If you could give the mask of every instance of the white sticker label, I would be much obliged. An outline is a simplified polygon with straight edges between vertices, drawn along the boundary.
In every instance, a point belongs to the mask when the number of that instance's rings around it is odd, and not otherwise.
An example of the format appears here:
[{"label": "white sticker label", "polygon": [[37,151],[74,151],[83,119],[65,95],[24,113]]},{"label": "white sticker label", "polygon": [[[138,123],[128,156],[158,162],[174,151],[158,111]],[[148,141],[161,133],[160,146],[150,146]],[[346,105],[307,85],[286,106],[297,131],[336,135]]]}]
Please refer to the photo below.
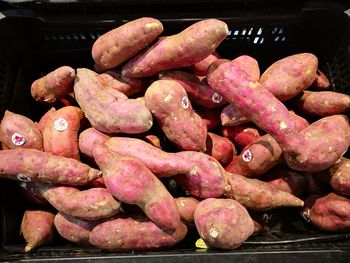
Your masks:
[{"label": "white sticker label", "polygon": [[223,101],[223,97],[217,93],[215,92],[212,96],[212,100],[213,102],[218,104],[222,102]]},{"label": "white sticker label", "polygon": [[311,220],[309,216],[309,213],[305,211],[304,210],[301,214],[305,221],[309,223]]},{"label": "white sticker label", "polygon": [[249,149],[245,151],[242,155],[242,160],[247,163],[251,161],[253,157],[251,152]]},{"label": "white sticker label", "polygon": [[23,136],[17,133],[14,133],[11,138],[13,144],[17,146],[20,146],[24,144],[26,140],[25,139]]},{"label": "white sticker label", "polygon": [[184,96],[182,99],[182,106],[184,109],[188,109],[189,105],[189,100],[187,96]]},{"label": "white sticker label", "polygon": [[68,123],[64,118],[60,118],[54,121],[54,129],[57,131],[61,132],[67,129],[68,127]]},{"label": "white sticker label", "polygon": [[31,178],[24,174],[17,174],[17,179],[20,181],[25,182],[28,183],[26,182],[31,182]]}]

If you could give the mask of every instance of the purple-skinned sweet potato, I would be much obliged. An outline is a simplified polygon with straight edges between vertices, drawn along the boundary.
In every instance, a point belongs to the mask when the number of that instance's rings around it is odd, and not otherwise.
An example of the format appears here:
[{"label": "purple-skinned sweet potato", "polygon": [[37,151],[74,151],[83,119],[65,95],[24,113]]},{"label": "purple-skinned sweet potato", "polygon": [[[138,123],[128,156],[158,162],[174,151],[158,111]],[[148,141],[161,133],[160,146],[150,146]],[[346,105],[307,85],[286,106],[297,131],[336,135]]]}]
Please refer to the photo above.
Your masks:
[{"label": "purple-skinned sweet potato", "polygon": [[54,221],[54,215],[50,212],[39,210],[26,210],[23,216],[21,227],[21,232],[23,236],[27,243],[25,247],[25,252],[29,252],[36,248],[37,248],[43,245],[48,244],[53,241]]},{"label": "purple-skinned sweet potato", "polygon": [[325,74],[319,69],[317,69],[316,76],[316,77],[312,85],[312,87],[313,87],[317,89],[322,90],[326,89],[330,87],[330,82]]},{"label": "purple-skinned sweet potato", "polygon": [[195,209],[194,218],[198,233],[205,242],[208,247],[224,249],[233,249],[239,247],[247,238],[253,234],[254,230],[254,223],[246,209],[240,204],[234,200],[230,199],[219,199],[209,198],[199,203]]},{"label": "purple-skinned sweet potato", "polygon": [[225,166],[229,164],[236,153],[236,149],[233,143],[227,138],[217,135],[213,133],[208,133],[206,145],[206,149],[205,153],[211,156],[217,160],[221,165]]},{"label": "purple-skinned sweet potato", "polygon": [[26,117],[22,115],[13,113],[7,110],[5,113],[0,125],[0,140],[8,149],[23,148],[32,149],[43,150],[43,137],[37,125],[33,121]]},{"label": "purple-skinned sweet potato", "polygon": [[2,160],[0,163],[0,176],[14,180],[47,182],[52,183],[74,185],[84,185],[101,176],[101,171],[93,168],[74,159],[53,155],[33,149],[14,149],[10,150],[4,150],[0,151],[0,159]]},{"label": "purple-skinned sweet potato", "polygon": [[200,116],[205,123],[208,131],[215,129],[220,123],[220,109],[210,109],[202,107],[196,107],[195,109],[196,113]]},{"label": "purple-skinned sweet potato", "polygon": [[297,106],[300,111],[305,114],[315,116],[321,116],[321,117],[344,113],[350,110],[350,96],[346,94],[341,93],[332,91],[322,91],[316,92],[308,91],[304,91],[302,96],[297,100]]},{"label": "purple-skinned sweet potato", "polygon": [[93,149],[96,145],[100,143],[104,143],[106,141],[111,137],[99,131],[94,128],[88,128],[79,134],[79,150],[86,156],[90,158],[93,158]]},{"label": "purple-skinned sweet potato", "polygon": [[155,18],[144,17],[129,22],[109,31],[98,38],[93,45],[92,50],[92,56],[99,70],[107,70],[115,67],[126,61],[143,49],[155,39],[163,32],[163,27],[161,22]]},{"label": "purple-skinned sweet potato", "polygon": [[183,223],[185,223],[188,227],[193,226],[194,220],[194,212],[196,208],[196,207],[199,203],[200,202],[196,199],[192,197],[178,197],[180,198],[175,198],[176,203],[180,213],[180,217]]},{"label": "purple-skinned sweet potato", "polygon": [[51,72],[41,78],[34,81],[31,86],[31,94],[33,98],[37,101],[48,104],[54,104],[60,99],[66,96],[70,92],[72,91],[75,77],[76,75],[74,69],[68,66],[62,66]]},{"label": "purple-skinned sweet potato", "polygon": [[294,97],[309,87],[313,83],[315,79],[318,66],[318,60],[316,56],[310,53],[301,53],[286,57],[275,62],[261,75],[260,82],[261,86],[268,90],[276,97],[281,101],[285,101]]},{"label": "purple-skinned sweet potato", "polygon": [[195,151],[205,151],[207,134],[207,128],[204,122],[196,112],[193,109],[190,101],[187,96],[185,89],[177,81],[171,80],[159,80],[152,83],[145,93],[145,101],[147,107],[151,112],[166,136],[176,147],[182,150]]},{"label": "purple-skinned sweet potato", "polygon": [[180,226],[180,214],[174,199],[161,182],[144,164],[135,158],[127,157],[114,153],[104,144],[98,144],[93,151],[93,155],[96,162],[103,171],[104,182],[107,188],[112,194],[116,198],[121,201],[130,204],[134,204],[140,207],[145,213],[156,225],[165,230],[170,231],[174,231]]},{"label": "purple-skinned sweet potato", "polygon": [[198,62],[193,64],[190,68],[193,73],[198,76],[206,76],[208,71],[209,66],[216,60],[221,58],[219,54],[215,51],[214,52],[202,60]]},{"label": "purple-skinned sweet potato", "polygon": [[261,137],[262,133],[253,123],[247,123],[243,124],[234,126],[222,126],[221,129],[223,136],[229,139],[234,142],[234,144],[238,146],[239,149],[242,149],[249,145]]},{"label": "purple-skinned sweet potato", "polygon": [[187,228],[181,221],[173,233],[169,233],[164,231],[151,221],[144,217],[140,218],[124,217],[118,217],[116,219],[99,224],[91,231],[89,241],[93,245],[103,250],[116,252],[117,251],[138,251],[142,250],[146,251],[164,248],[171,247],[183,240],[187,233]]},{"label": "purple-skinned sweet potato", "polygon": [[227,188],[226,195],[230,198],[234,199],[246,207],[255,211],[264,211],[276,208],[283,207],[302,207],[304,204],[302,200],[291,194],[280,190],[272,185],[266,182],[261,181],[257,179],[246,178],[246,177],[236,174],[231,174],[227,173],[228,180],[230,187]]},{"label": "purple-skinned sweet potato", "polygon": [[122,69],[122,74],[127,77],[136,78],[150,76],[154,75],[161,71],[189,66],[202,60],[211,54],[222,41],[224,40],[228,33],[228,26],[222,21],[215,19],[206,19],[193,24],[177,34],[160,39],[159,41],[147,50],[137,55],[125,64]]},{"label": "purple-skinned sweet potato", "polygon": [[329,169],[329,173],[331,176],[330,184],[333,190],[337,193],[341,195],[344,195],[349,196],[350,194],[350,160],[346,158],[342,157],[339,162],[335,164]]},{"label": "purple-skinned sweet potato", "polygon": [[74,88],[76,99],[81,108],[84,112],[86,117],[90,122],[93,127],[103,132],[110,133],[141,133],[150,129],[153,123],[152,116],[148,109],[143,104],[131,99],[129,99],[123,94],[117,91],[107,87],[103,87],[96,73],[88,69],[81,68],[77,70],[77,78],[75,82]]}]

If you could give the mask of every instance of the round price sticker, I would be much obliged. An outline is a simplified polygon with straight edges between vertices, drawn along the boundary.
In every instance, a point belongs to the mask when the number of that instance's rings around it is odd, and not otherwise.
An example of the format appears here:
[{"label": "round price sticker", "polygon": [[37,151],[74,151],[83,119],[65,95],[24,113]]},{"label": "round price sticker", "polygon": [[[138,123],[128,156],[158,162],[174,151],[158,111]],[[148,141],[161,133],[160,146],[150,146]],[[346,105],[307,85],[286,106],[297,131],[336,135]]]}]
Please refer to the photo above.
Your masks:
[{"label": "round price sticker", "polygon": [[182,99],[182,106],[185,110],[188,109],[189,105],[189,100],[187,96],[184,96]]},{"label": "round price sticker", "polygon": [[243,152],[242,156],[242,160],[247,163],[251,161],[253,157],[251,152],[249,149],[247,150],[244,152]]},{"label": "round price sticker", "polygon": [[54,129],[57,131],[61,132],[67,129],[68,127],[68,123],[64,118],[60,118],[54,121]]},{"label": "round price sticker", "polygon": [[11,138],[13,144],[17,146],[20,146],[24,144],[26,140],[25,139],[23,136],[17,133],[14,133]]},{"label": "round price sticker", "polygon": [[218,104],[222,102],[223,101],[223,97],[217,93],[215,92],[212,96],[212,100],[213,102]]},{"label": "round price sticker", "polygon": [[31,178],[24,174],[17,174],[17,179],[20,181],[25,182],[28,183],[26,182],[31,182]]}]

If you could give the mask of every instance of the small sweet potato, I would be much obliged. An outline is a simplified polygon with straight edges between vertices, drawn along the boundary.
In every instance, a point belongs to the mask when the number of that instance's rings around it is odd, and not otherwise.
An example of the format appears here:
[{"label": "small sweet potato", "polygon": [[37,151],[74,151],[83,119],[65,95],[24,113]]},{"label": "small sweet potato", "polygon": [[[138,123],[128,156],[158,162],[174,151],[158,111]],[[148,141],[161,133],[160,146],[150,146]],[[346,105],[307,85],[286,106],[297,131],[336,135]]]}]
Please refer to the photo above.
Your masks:
[{"label": "small sweet potato", "polygon": [[223,136],[229,139],[234,142],[234,144],[238,146],[238,148],[242,149],[244,148],[255,141],[260,137],[262,132],[258,130],[258,128],[252,123],[247,123],[243,124],[234,126],[223,126],[221,129]]},{"label": "small sweet potato", "polygon": [[173,80],[178,82],[185,89],[189,99],[192,103],[203,107],[210,108],[219,108],[228,103],[222,98],[222,96],[216,93],[208,84],[204,78],[201,82],[198,77],[188,72],[179,70],[173,70],[169,71],[166,71],[159,73],[159,80]]},{"label": "small sweet potato", "polygon": [[236,174],[228,174],[227,175],[230,187],[227,188],[226,195],[231,198],[236,200],[241,204],[250,209],[257,211],[264,211],[276,208],[283,207],[302,207],[304,204],[302,200],[291,194],[280,190],[272,185],[268,183],[255,179],[247,178],[243,176]]},{"label": "small sweet potato", "polygon": [[14,180],[47,182],[60,184],[77,185],[84,185],[101,176],[101,171],[92,168],[74,159],[67,158],[53,155],[33,149],[13,149],[11,150],[4,150],[0,151],[0,159],[2,160],[0,163],[0,176]]},{"label": "small sweet potato", "polygon": [[259,81],[260,75],[260,71],[258,63],[254,58],[247,55],[242,55],[232,60],[232,62],[237,63],[238,66],[250,76],[253,81]]},{"label": "small sweet potato", "polygon": [[319,69],[317,69],[316,76],[316,77],[312,85],[312,87],[317,88],[315,89],[323,90],[329,88],[330,84],[330,82],[325,74]]},{"label": "small sweet potato", "polygon": [[79,150],[86,156],[90,158],[93,158],[93,149],[96,145],[100,143],[104,143],[106,141],[111,137],[99,131],[94,128],[89,128],[80,133],[79,138]]},{"label": "small sweet potato", "polygon": [[182,223],[180,223],[173,233],[168,233],[164,231],[151,221],[145,218],[130,218],[132,217],[124,218],[120,217],[113,220],[102,223],[98,225],[91,231],[89,241],[93,245],[103,250],[112,251],[137,251],[142,250],[147,251],[162,248],[170,247],[183,240],[187,233],[187,227]]},{"label": "small sweet potato", "polygon": [[202,60],[198,62],[193,64],[190,68],[193,73],[198,76],[206,76],[208,71],[209,66],[216,60],[221,58],[219,54],[215,51]]},{"label": "small sweet potato", "polygon": [[0,125],[0,140],[8,149],[23,148],[32,149],[43,150],[43,137],[37,125],[31,120],[25,116],[13,113],[7,110],[5,113]]},{"label": "small sweet potato", "polygon": [[196,113],[200,116],[206,125],[208,131],[215,129],[220,123],[220,109],[210,109],[202,107],[196,107],[195,109]]},{"label": "small sweet potato", "polygon": [[290,99],[294,97],[309,87],[313,83],[315,79],[318,66],[318,60],[316,56],[310,53],[301,53],[286,57],[275,62],[262,74],[260,79],[260,83],[264,88],[269,90],[272,94],[280,100],[283,101]]},{"label": "small sweet potato", "polygon": [[173,80],[159,80],[152,83],[145,93],[145,100],[147,108],[150,110],[168,139],[179,149],[191,151],[205,151],[207,134],[207,129],[205,124],[198,114],[195,113],[187,96],[185,89],[177,82]]},{"label": "small sweet potato", "polygon": [[151,114],[145,105],[134,100],[129,99],[123,94],[110,88],[103,87],[98,78],[97,74],[91,70],[82,68],[77,70],[77,78],[74,87],[74,89],[77,101],[81,108],[84,112],[86,117],[90,122],[92,126],[100,131],[108,133],[141,133],[150,129],[153,123]]},{"label": "small sweet potato", "polygon": [[341,160],[332,166],[329,170],[329,172],[331,176],[330,184],[333,190],[337,193],[341,195],[346,195],[346,196],[350,195],[350,160],[346,158],[341,158]]},{"label": "small sweet potato", "polygon": [[253,234],[254,230],[254,223],[248,212],[244,207],[234,200],[226,199],[219,199],[209,198],[199,203],[195,209],[194,218],[198,233],[208,246],[213,248],[228,249],[233,249],[239,247],[247,238]]},{"label": "small sweet potato", "polygon": [[344,113],[350,110],[350,97],[349,95],[332,91],[319,91],[321,92],[304,91],[302,96],[297,101],[297,106],[300,111],[305,114],[310,115],[317,116],[321,116],[321,117]]},{"label": "small sweet potato", "polygon": [[156,19],[147,17],[143,17],[129,22],[104,34],[97,39],[93,45],[92,50],[92,56],[99,70],[107,70],[116,67],[138,53],[160,35],[163,31],[162,23]]},{"label": "small sweet potato", "polygon": [[51,117],[55,111],[57,110],[53,107],[51,108],[43,115],[39,121],[38,126],[39,130],[43,133],[47,122]]},{"label": "small sweet potato", "polygon": [[202,60],[211,54],[216,48],[226,37],[228,33],[228,26],[222,21],[215,19],[206,19],[198,22],[190,26],[178,34],[166,37],[161,39],[149,49],[133,58],[123,66],[122,73],[125,77],[136,78],[154,75],[161,71],[189,66]]},{"label": "small sweet potato", "polygon": [[161,143],[159,138],[155,135],[150,134],[148,135],[147,135],[143,138],[144,140],[145,141],[160,149],[162,149]]},{"label": "small sweet potato", "polygon": [[193,225],[194,221],[194,212],[196,208],[196,207],[199,203],[200,202],[196,199],[192,197],[178,197],[180,198],[175,198],[176,203],[180,213],[180,217],[183,223],[184,223],[189,227]]},{"label": "small sweet potato", "polygon": [[236,150],[234,144],[228,139],[218,135],[209,132],[207,138],[206,146],[206,150],[205,153],[211,156],[217,160],[221,165],[225,166],[229,164],[236,153]]},{"label": "small sweet potato", "polygon": [[74,69],[68,66],[63,66],[49,73],[45,76],[41,78],[34,81],[31,86],[31,94],[33,98],[37,101],[48,104],[54,104],[60,99],[66,96],[73,88],[74,80],[76,75]]},{"label": "small sweet potato", "polygon": [[26,240],[27,244],[25,248],[25,252],[29,252],[36,248],[37,248],[43,245],[48,244],[53,241],[54,221],[54,215],[50,212],[38,210],[26,210],[23,216],[21,227],[21,232]]},{"label": "small sweet potato", "polygon": [[114,197],[123,202],[138,205],[154,223],[161,228],[168,231],[174,231],[179,227],[180,221],[180,214],[174,199],[161,182],[151,171],[138,160],[134,158],[127,157],[111,152],[105,144],[97,144],[93,151],[93,154],[96,162],[103,171],[103,176],[106,187],[111,192]]}]

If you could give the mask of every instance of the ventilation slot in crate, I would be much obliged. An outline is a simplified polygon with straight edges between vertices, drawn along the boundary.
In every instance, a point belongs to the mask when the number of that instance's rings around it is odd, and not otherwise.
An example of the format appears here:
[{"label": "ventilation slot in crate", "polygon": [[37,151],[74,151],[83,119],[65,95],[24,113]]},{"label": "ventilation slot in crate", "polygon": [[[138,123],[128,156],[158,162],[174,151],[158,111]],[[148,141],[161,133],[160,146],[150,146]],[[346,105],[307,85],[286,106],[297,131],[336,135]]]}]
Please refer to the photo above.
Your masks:
[{"label": "ventilation slot in crate", "polygon": [[43,33],[42,37],[44,41],[44,47],[47,48],[90,48],[91,46],[102,33],[98,32],[55,32],[51,33]]},{"label": "ventilation slot in crate", "polygon": [[334,90],[345,93],[350,94],[350,89],[349,91],[350,83],[350,50],[347,48],[343,49],[340,49],[334,57],[328,64],[328,67],[330,78],[331,83],[334,89]]}]

